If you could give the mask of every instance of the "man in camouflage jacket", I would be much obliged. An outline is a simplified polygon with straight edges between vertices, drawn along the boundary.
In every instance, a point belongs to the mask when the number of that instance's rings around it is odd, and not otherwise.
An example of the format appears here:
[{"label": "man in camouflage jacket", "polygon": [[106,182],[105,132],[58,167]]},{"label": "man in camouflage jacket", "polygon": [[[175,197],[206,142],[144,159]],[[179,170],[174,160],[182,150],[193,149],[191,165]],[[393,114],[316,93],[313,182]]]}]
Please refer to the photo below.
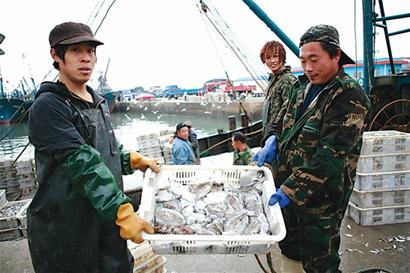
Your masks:
[{"label": "man in camouflage jacket", "polygon": [[263,134],[264,139],[269,134],[272,125],[276,120],[278,114],[288,97],[288,93],[293,83],[296,79],[291,72],[289,67],[285,67],[286,59],[286,52],[282,44],[277,41],[270,41],[265,44],[261,51],[260,56],[261,60],[271,71],[269,82],[268,86],[266,90],[265,99],[262,110]]},{"label": "man in camouflage jacket", "polygon": [[340,259],[338,253],[340,242],[340,226],[352,191],[358,158],[360,153],[362,136],[366,118],[370,105],[368,97],[356,81],[344,72],[342,65],[354,62],[340,49],[338,32],[334,27],[326,25],[312,26],[300,39],[300,59],[305,75],[299,78],[291,90],[286,107],[282,109],[283,118],[276,129],[276,133],[280,136],[278,170],[274,181],[279,190],[271,198],[268,204],[273,205],[278,202],[282,209],[287,231],[285,239],[279,243],[282,254],[282,272],[339,272]]}]

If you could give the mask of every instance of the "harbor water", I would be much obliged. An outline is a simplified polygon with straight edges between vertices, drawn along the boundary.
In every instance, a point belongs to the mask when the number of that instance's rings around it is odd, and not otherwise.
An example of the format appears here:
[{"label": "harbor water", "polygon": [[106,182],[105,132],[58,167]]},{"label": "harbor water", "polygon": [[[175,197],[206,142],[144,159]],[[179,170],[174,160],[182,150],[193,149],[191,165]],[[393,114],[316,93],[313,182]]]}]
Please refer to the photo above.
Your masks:
[{"label": "harbor water", "polygon": [[[188,120],[192,121],[193,127],[198,136],[201,137],[217,133],[218,130],[228,130],[229,126],[228,117],[224,115],[211,115],[207,114],[199,115],[194,115],[187,113],[182,113],[177,115],[163,114],[159,112],[136,113],[131,111],[124,113],[112,113],[111,116],[116,136],[119,142],[124,145],[125,149],[132,150],[138,149],[138,145],[136,140],[138,136],[153,133],[171,133],[175,131],[176,124]],[[24,150],[20,158],[34,158],[34,149],[30,144],[25,150],[24,148],[28,143],[28,127],[27,122],[17,124],[8,126],[0,126],[0,158],[9,160],[14,159]],[[241,125],[239,114],[236,117],[236,123],[238,127]]]}]

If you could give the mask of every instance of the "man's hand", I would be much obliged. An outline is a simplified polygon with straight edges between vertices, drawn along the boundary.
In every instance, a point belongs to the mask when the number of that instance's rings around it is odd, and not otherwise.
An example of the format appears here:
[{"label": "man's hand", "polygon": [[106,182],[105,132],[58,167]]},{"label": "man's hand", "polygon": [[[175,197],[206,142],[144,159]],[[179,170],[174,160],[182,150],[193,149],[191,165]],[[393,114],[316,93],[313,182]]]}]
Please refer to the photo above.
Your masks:
[{"label": "man's hand", "polygon": [[280,209],[281,208],[283,208],[289,205],[291,201],[289,197],[279,188],[277,192],[272,195],[269,200],[269,205],[272,206],[279,202]]},{"label": "man's hand", "polygon": [[265,164],[263,163],[268,163],[270,166],[275,158],[277,158],[277,152],[278,154],[277,147],[277,138],[275,135],[271,135],[267,140],[266,139],[265,146],[254,155],[253,160],[253,161],[257,162],[257,166],[261,167]]},{"label": "man's hand", "polygon": [[150,159],[145,157],[139,153],[133,151],[131,152],[130,153],[130,165],[132,169],[137,169],[142,171],[145,172],[148,167],[154,172],[157,173],[161,172],[160,171],[160,166],[158,161],[153,159]]},{"label": "man's hand", "polygon": [[136,214],[134,212],[133,206],[129,203],[121,205],[118,209],[116,223],[120,228],[120,237],[125,240],[129,239],[138,244],[144,241],[141,236],[141,232],[144,231],[153,235],[154,231],[150,224]]}]

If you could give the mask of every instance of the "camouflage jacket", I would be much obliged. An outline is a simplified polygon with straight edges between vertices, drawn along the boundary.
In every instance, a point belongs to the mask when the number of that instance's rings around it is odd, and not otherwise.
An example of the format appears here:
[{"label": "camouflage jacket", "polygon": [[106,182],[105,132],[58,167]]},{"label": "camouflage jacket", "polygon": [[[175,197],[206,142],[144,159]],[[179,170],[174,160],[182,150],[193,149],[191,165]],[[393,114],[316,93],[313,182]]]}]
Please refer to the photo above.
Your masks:
[{"label": "camouflage jacket", "polygon": [[252,150],[248,147],[247,148],[247,149],[242,152],[241,152],[237,150],[234,151],[233,160],[233,165],[247,165],[252,162],[252,159],[254,154]]},{"label": "camouflage jacket", "polygon": [[263,132],[263,136],[266,136],[270,132],[272,123],[276,121],[277,116],[287,98],[292,85],[296,80],[295,76],[291,72],[289,67],[287,67],[282,71],[273,75],[269,82],[269,84],[266,91],[266,95],[262,110]]},{"label": "camouflage jacket", "polygon": [[368,97],[356,81],[345,73],[342,67],[334,79],[319,93],[314,101],[309,105],[304,113],[300,114],[303,104],[305,92],[310,86],[309,82],[305,76],[300,77],[291,90],[288,101],[285,107],[280,140],[280,155],[275,183],[291,198],[298,207],[317,214],[330,214],[346,208],[353,186],[357,163],[361,148],[362,134],[366,124],[366,119],[370,104]]}]

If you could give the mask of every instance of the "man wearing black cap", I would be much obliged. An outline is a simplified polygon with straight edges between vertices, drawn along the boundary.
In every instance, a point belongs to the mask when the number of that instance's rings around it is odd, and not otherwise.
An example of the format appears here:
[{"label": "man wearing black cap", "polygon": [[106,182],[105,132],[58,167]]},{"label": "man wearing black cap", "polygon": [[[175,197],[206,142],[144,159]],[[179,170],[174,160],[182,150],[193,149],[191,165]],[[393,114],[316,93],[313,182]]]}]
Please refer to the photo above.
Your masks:
[{"label": "man wearing black cap", "polygon": [[370,105],[368,97],[356,81],[344,72],[342,65],[354,63],[340,48],[338,31],[331,25],[317,25],[308,29],[300,40],[300,59],[304,73],[293,86],[290,91],[288,103],[282,112],[281,124],[277,124],[276,132],[279,137],[279,160],[275,183],[279,189],[269,200],[270,205],[279,204],[282,210],[287,230],[286,238],[278,244],[282,253],[282,272],[326,272],[330,273],[339,272],[340,259],[338,253],[340,238],[339,230],[352,191],[358,158],[360,153],[362,133],[365,126],[365,121]]},{"label": "man wearing black cap", "polygon": [[152,227],[135,213],[128,197],[123,193],[122,175],[131,173],[136,169],[144,171],[149,168],[158,173],[160,169],[155,160],[148,159],[135,152],[125,152],[116,142],[107,103],[104,98],[86,85],[92,74],[96,60],[96,47],[104,43],[94,38],[89,26],[79,23],[67,22],[56,26],[49,34],[50,54],[54,61],[53,66],[60,72],[58,82],[43,82],[37,94],[35,101],[30,110],[29,121],[29,138],[35,149],[36,170],[39,188],[31,203],[27,214],[29,247],[34,268],[37,273],[63,272],[72,273],[114,273],[133,272],[133,259],[127,247],[127,238],[139,244],[142,240],[140,231],[152,233]]},{"label": "man wearing black cap", "polygon": [[194,152],[190,143],[189,142],[189,130],[187,125],[183,123],[179,123],[176,127],[176,131],[175,136],[172,147],[172,161],[174,165],[194,165],[196,162]]}]

